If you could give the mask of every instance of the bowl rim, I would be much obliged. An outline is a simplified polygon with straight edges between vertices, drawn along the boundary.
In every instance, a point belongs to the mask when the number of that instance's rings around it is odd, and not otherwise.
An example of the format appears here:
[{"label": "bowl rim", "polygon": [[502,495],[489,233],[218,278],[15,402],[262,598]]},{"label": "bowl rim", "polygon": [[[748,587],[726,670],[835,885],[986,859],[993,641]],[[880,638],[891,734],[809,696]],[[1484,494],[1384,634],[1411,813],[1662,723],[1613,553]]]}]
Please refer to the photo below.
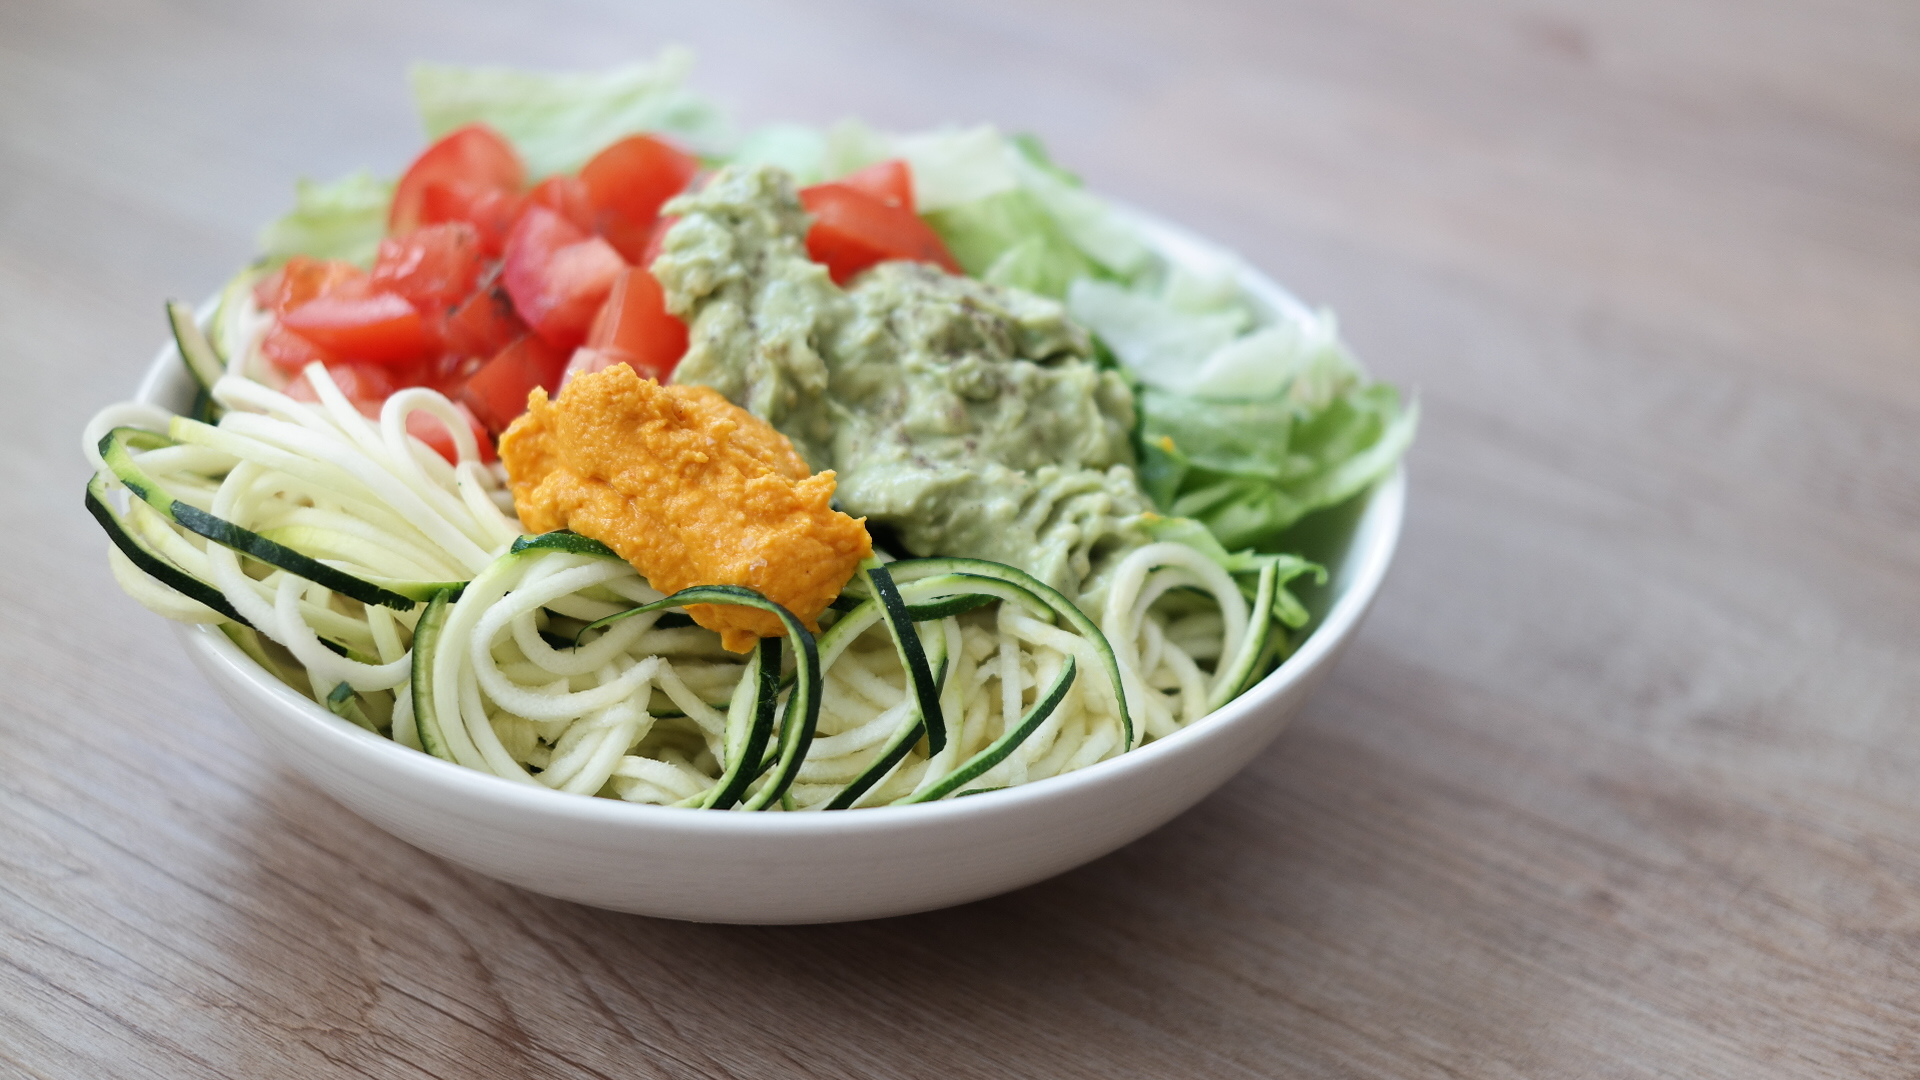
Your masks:
[{"label": "bowl rim", "polygon": [[[1233,701],[1174,733],[1072,772],[978,796],[905,806],[863,807],[855,813],[707,813],[562,792],[481,772],[410,748],[340,719],[261,668],[213,625],[174,624],[184,647],[233,676],[284,722],[302,729],[303,741],[323,740],[341,755],[371,755],[385,767],[453,799],[473,798],[494,808],[581,825],[658,827],[687,835],[725,837],[749,835],[803,836],[897,830],[997,816],[1043,801],[1056,800],[1151,769],[1183,750],[1246,721],[1326,664],[1354,632],[1384,580],[1398,544],[1404,517],[1406,480],[1404,463],[1356,497],[1368,500],[1354,526],[1353,542],[1368,541],[1365,547],[1350,547],[1341,574],[1347,583],[1312,633],[1278,668]],[[1244,288],[1275,310],[1312,315],[1297,298],[1220,246],[1158,218],[1136,211],[1128,213],[1156,248],[1186,248],[1226,257]],[[187,391],[188,376],[172,341],[162,347],[139,384],[135,401],[152,404]]]}]

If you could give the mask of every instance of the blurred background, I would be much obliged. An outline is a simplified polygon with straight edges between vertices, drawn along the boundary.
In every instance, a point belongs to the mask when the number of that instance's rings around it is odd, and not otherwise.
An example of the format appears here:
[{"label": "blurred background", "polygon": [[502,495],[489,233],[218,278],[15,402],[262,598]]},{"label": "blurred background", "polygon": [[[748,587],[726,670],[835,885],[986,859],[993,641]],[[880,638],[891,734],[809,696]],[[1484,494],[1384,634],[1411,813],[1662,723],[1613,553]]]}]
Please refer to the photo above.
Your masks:
[{"label": "blurred background", "polygon": [[[939,1059],[952,1075],[1913,1076],[1920,879],[1920,236],[1920,5],[1894,0],[1183,2],[205,3],[66,1],[0,6],[0,416],[6,477],[36,523],[0,545],[0,595],[10,610],[0,738],[26,762],[0,782],[15,838],[2,831],[0,1045],[30,1072],[397,1074],[398,1065],[585,1076],[590,1066],[698,1076],[748,1068],[764,1042],[686,992],[801,1020],[780,1059],[806,1075],[901,1075]],[[399,172],[422,146],[404,76],[413,59],[584,70],[650,57],[672,42],[698,53],[693,87],[729,105],[743,125],[856,117],[896,131],[983,120],[1037,135],[1092,187],[1227,243],[1311,303],[1333,308],[1360,358],[1423,401],[1402,553],[1362,637],[1292,730],[1222,793],[1149,839],[1052,883],[949,913],[817,931],[725,930],[644,922],[536,898],[427,860],[343,813],[270,760],[104,572],[105,542],[80,511],[79,429],[95,408],[128,395],[162,338],[161,300],[205,297],[254,254],[254,230],[289,207],[294,178]],[[75,660],[110,654],[151,676],[138,691]],[[292,1026],[249,1021],[264,999]],[[206,801],[169,801],[186,774]]]}]

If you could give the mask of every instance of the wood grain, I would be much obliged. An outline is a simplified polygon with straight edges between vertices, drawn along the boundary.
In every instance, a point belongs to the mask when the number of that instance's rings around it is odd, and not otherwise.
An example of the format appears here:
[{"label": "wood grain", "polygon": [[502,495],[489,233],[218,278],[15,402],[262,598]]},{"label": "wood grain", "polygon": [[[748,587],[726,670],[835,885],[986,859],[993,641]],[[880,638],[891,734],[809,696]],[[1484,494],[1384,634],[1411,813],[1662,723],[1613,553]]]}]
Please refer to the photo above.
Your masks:
[{"label": "wood grain", "polygon": [[[0,427],[6,490],[22,516],[0,541],[0,746],[0,1072],[33,1077],[895,1076],[1818,1077],[1920,1074],[1920,230],[1920,8],[1894,0],[1557,3],[1548,0],[947,3],[178,4],[84,1],[0,6]],[[1331,305],[1376,372],[1419,390],[1425,412],[1401,557],[1364,635],[1292,731],[1216,797],[1158,833],[1094,865],[1008,897],[912,918],[814,929],[714,928],[614,915],[525,894],[424,857],[346,813],[266,755],[104,571],[104,541],[81,511],[78,431],[90,411],[127,393],[161,336],[160,300],[205,295],[251,253],[251,229],[283,208],[294,176],[399,168],[417,146],[402,71],[412,57],[590,68],[645,54],[674,39],[702,52],[699,82],[751,120],[865,118],[899,129],[983,118],[1037,132],[1096,186],[1230,242],[1313,302]]]}]

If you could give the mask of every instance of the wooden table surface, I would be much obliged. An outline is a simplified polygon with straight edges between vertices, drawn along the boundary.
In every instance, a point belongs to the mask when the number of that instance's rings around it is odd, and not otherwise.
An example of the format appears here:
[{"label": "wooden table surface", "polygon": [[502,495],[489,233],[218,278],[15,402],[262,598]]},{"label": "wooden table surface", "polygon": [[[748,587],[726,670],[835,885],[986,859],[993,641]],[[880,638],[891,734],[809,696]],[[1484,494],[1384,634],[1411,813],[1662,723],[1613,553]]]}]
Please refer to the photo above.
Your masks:
[{"label": "wooden table surface", "polygon": [[[0,358],[0,465],[16,515],[1,554],[0,1073],[36,1077],[922,1076],[1833,1077],[1920,1075],[1920,64],[1920,6],[1901,0],[1183,2],[421,3],[266,5],[25,0],[0,6]],[[1050,883],[954,910],[867,924],[769,930],[676,924],[591,910],[499,885],[421,854],[355,818],[272,759],[185,663],[168,630],[117,592],[82,500],[78,432],[93,409],[127,395],[161,338],[161,298],[204,296],[250,255],[254,227],[285,208],[295,176],[398,170],[419,146],[403,77],[410,58],[582,69],[637,58],[677,39],[703,56],[695,81],[750,120],[864,118],[898,130],[980,118],[1039,133],[1095,186],[1230,242],[1313,302],[1329,304],[1376,373],[1418,390],[1425,409],[1400,557],[1358,642],[1290,731],[1224,790],[1153,836]]]}]

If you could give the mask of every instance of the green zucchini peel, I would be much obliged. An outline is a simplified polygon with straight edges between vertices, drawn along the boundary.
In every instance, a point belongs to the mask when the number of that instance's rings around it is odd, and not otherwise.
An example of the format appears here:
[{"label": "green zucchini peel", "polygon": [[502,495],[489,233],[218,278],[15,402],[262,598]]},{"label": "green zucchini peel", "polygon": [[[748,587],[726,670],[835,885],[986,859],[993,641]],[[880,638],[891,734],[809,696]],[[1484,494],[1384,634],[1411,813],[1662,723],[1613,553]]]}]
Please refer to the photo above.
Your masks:
[{"label": "green zucchini peel", "polygon": [[134,535],[108,500],[106,488],[107,474],[94,475],[88,483],[85,504],[111,540],[134,565],[149,576],[179,593],[206,606],[229,620],[250,628],[252,624],[234,609],[220,590],[179,568],[158,552],[151,549]]},{"label": "green zucchini peel", "polygon": [[102,457],[121,483],[165,518],[213,542],[364,603],[410,612],[419,602],[415,598],[346,573],[217,516],[172,497],[135,462],[133,449],[154,449],[178,444],[167,435],[121,426],[104,435],[99,445]]},{"label": "green zucchini peel", "polygon": [[620,559],[619,555],[604,543],[567,530],[557,530],[541,534],[521,536],[514,541],[508,550],[508,555],[516,555],[526,551],[548,550],[613,559]]},{"label": "green zucchini peel", "polygon": [[880,603],[883,617],[893,640],[915,700],[914,711],[922,722],[928,739],[930,755],[939,753],[945,747],[947,732],[940,701],[940,690],[928,663],[923,643],[915,629],[915,622],[888,570],[873,559],[861,565],[860,574]]},{"label": "green zucchini peel", "polygon": [[919,792],[897,801],[895,806],[936,801],[957,790],[997,765],[1021,745],[1053,714],[1064,700],[1077,674],[1077,662],[1070,653],[1061,671],[1045,693],[1022,718],[1016,726],[935,783]]},{"label": "green zucchini peel", "polygon": [[1042,602],[1055,616],[1065,619],[1079,635],[1094,643],[1109,677],[1123,729],[1123,752],[1131,750],[1135,742],[1135,729],[1128,707],[1120,669],[1110,644],[1097,626],[1071,601],[1056,590],[1018,568],[984,560],[949,557],[930,557],[897,561],[888,567],[895,581],[903,584],[938,575],[959,574],[982,577],[1017,586]]},{"label": "green zucchini peel", "polygon": [[422,748],[432,756],[457,763],[445,738],[432,691],[433,667],[450,609],[451,590],[445,590],[433,597],[416,623],[412,645],[411,675],[412,701],[416,729]]},{"label": "green zucchini peel", "polygon": [[[796,667],[794,684],[780,727],[777,756],[771,776],[742,805],[745,810],[761,810],[779,801],[792,785],[817,729],[823,685],[822,667],[816,639],[790,610],[750,589],[731,585],[707,585],[688,588],[649,604],[634,607],[588,624],[580,633],[604,628],[622,619],[644,613],[704,603],[747,606],[767,611],[779,618],[794,649]],[[776,699],[780,688],[777,664],[764,664],[758,680],[761,698]],[[737,760],[743,772],[747,761],[760,765],[758,752],[750,758],[743,753]],[[747,772],[747,783],[754,778]]]}]

